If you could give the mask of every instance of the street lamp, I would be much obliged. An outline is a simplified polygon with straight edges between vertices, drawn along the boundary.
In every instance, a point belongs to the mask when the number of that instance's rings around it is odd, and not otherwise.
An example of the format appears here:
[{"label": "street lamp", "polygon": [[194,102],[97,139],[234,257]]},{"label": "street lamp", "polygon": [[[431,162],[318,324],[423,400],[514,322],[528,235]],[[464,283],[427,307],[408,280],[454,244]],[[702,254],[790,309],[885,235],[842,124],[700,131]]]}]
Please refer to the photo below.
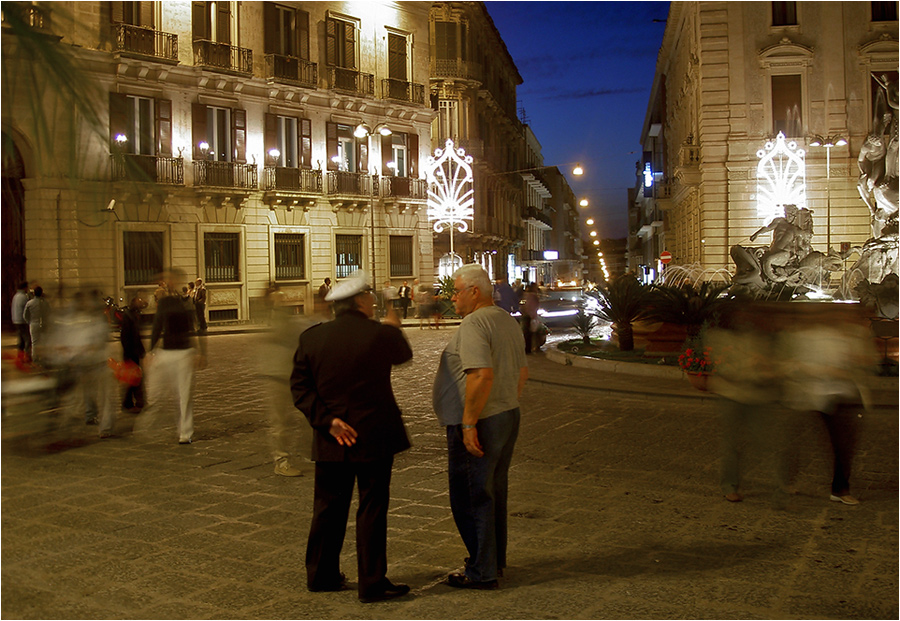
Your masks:
[{"label": "street lamp", "polygon": [[588,218],[586,221],[586,225],[591,226],[594,224],[594,219],[592,218]]},{"label": "street lamp", "polygon": [[844,146],[848,143],[843,137],[837,136],[830,136],[824,137],[817,135],[810,141],[809,145],[813,147],[824,147],[826,150],[826,252],[831,251],[831,218],[830,195],[830,152],[833,147],[838,146]]},{"label": "street lamp", "polygon": [[589,203],[588,199],[584,198],[586,199],[581,199],[580,203],[579,203],[581,207],[586,207],[590,204]]}]

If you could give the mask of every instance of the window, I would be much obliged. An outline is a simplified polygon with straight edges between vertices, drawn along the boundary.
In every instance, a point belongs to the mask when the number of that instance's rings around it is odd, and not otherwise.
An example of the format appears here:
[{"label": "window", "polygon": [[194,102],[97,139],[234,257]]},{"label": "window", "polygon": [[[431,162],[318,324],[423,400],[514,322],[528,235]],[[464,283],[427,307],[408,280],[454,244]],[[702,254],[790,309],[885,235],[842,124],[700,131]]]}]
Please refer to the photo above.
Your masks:
[{"label": "window", "polygon": [[893,1],[877,1],[871,3],[872,22],[898,21],[897,2]]},{"label": "window", "polygon": [[274,246],[275,280],[301,280],[305,278],[305,234],[277,233],[274,236]]},{"label": "window", "polygon": [[148,28],[154,28],[153,7],[154,2],[146,1],[114,1],[110,3],[111,7],[111,21],[115,23],[119,23]]},{"label": "window", "polygon": [[267,1],[264,6],[265,48],[265,53],[298,58],[309,60],[309,16],[307,12]]},{"label": "window", "polygon": [[153,284],[163,270],[163,254],[164,234],[160,232],[123,231],[124,286]]},{"label": "window", "polygon": [[459,124],[458,101],[454,100],[439,100],[439,135],[442,142],[449,138],[459,138]]},{"label": "window", "polygon": [[783,132],[786,137],[797,137],[802,135],[802,100],[801,75],[772,75],[771,80],[772,102],[773,131],[777,136],[777,132]]},{"label": "window", "polygon": [[438,60],[468,60],[467,49],[467,24],[463,23],[436,21],[434,27],[435,58]]},{"label": "window", "polygon": [[[218,107],[195,103],[192,107],[192,128],[193,156],[195,160],[207,160],[227,162],[246,162],[246,110]],[[205,153],[202,145],[206,146]]]},{"label": "window", "polygon": [[338,279],[345,278],[350,275],[353,271],[362,267],[362,235],[341,235],[339,234],[335,236],[335,274]]},{"label": "window", "polygon": [[392,235],[389,242],[390,250],[390,273],[391,277],[398,277],[411,276],[413,273],[413,236],[396,236]]},{"label": "window", "polygon": [[388,33],[388,77],[391,79],[406,82],[408,81],[408,41],[406,36],[393,33]]},{"label": "window", "polygon": [[111,145],[117,152],[130,154],[172,156],[172,108],[170,100],[155,99],[115,93],[110,93],[110,137]]},{"label": "window", "polygon": [[381,140],[382,164],[382,175],[400,177],[416,177],[417,173],[418,139],[418,135],[413,133],[394,132],[391,136],[383,136]]},{"label": "window", "polygon": [[365,173],[368,168],[368,149],[367,138],[358,139],[353,135],[354,127],[337,123],[326,123],[326,145],[328,157],[328,170]]},{"label": "window", "polygon": [[240,235],[236,233],[206,233],[204,237],[205,276],[206,282],[234,282],[240,280],[239,263],[239,253]]},{"label": "window", "polygon": [[326,64],[347,69],[357,69],[356,54],[356,29],[354,24],[348,21],[327,17],[326,22]]},{"label": "window", "polygon": [[772,2],[772,26],[786,26],[797,25],[797,11],[796,2]]},{"label": "window", "polygon": [[231,44],[231,1],[193,1],[192,6],[192,31],[194,40],[207,40],[229,45]]},{"label": "window", "polygon": [[[267,155],[267,165],[289,168],[311,168],[311,149],[312,141],[310,120],[271,114],[265,114],[265,151]],[[270,155],[273,149],[278,150],[278,155],[273,162]]]}]

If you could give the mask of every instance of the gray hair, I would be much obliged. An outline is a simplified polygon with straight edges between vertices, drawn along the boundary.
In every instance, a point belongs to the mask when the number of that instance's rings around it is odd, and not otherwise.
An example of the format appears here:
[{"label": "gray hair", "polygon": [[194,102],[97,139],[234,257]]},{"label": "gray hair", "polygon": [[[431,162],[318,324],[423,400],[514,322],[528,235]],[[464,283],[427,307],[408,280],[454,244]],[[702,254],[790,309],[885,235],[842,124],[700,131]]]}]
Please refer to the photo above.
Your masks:
[{"label": "gray hair", "polygon": [[478,287],[482,297],[492,298],[493,294],[493,287],[489,276],[481,265],[473,263],[474,264],[467,264],[457,269],[452,276],[454,280],[460,279],[465,287],[471,286]]}]

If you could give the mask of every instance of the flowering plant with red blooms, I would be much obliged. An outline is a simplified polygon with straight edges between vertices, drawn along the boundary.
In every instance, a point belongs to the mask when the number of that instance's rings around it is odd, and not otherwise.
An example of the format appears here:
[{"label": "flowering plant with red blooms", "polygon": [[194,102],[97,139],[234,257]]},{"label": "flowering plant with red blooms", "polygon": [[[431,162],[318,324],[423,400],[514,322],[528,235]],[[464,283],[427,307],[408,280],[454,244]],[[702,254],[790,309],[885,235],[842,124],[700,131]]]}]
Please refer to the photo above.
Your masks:
[{"label": "flowering plant with red blooms", "polygon": [[712,348],[707,346],[703,348],[693,346],[687,348],[679,357],[678,362],[681,369],[688,373],[693,373],[710,374],[714,373],[718,360],[712,358]]}]

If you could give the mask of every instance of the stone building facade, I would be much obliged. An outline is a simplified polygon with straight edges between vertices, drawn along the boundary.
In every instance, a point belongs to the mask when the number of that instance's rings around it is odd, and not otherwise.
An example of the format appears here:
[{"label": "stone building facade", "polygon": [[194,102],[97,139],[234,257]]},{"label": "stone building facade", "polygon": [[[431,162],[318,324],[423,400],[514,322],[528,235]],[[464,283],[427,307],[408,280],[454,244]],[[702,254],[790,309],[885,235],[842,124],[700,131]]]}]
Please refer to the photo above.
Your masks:
[{"label": "stone building facade", "polygon": [[[425,213],[426,187],[421,165],[430,152],[433,113],[427,93],[429,78],[429,3],[412,2],[104,2],[4,3],[3,56],[4,221],[9,210],[22,246],[17,274],[4,274],[4,286],[24,277],[45,287],[91,285],[116,298],[129,299],[137,290],[153,291],[157,272],[166,267],[181,268],[189,279],[203,278],[209,290],[209,322],[248,321],[263,316],[265,294],[275,285],[298,313],[311,314],[314,293],[325,278],[340,279],[359,266],[369,271],[375,283],[435,280],[431,230]],[[69,91],[34,58],[30,47],[36,37],[74,59],[79,74]]]},{"label": "stone building facade", "polygon": [[[664,249],[673,255],[672,265],[697,265],[713,269],[731,269],[730,247],[744,243],[765,223],[757,209],[760,187],[757,172],[758,152],[780,132],[805,156],[805,207],[813,211],[813,248],[820,251],[859,246],[872,236],[869,211],[857,192],[858,155],[874,125],[880,90],[874,78],[886,75],[896,80],[898,64],[897,2],[672,2],[641,138],[645,150],[638,179],[648,164],[652,184],[642,189],[639,181],[630,197],[629,269],[638,272],[642,264],[659,272],[658,255]],[[816,137],[832,138],[833,147],[815,147]]]}]

